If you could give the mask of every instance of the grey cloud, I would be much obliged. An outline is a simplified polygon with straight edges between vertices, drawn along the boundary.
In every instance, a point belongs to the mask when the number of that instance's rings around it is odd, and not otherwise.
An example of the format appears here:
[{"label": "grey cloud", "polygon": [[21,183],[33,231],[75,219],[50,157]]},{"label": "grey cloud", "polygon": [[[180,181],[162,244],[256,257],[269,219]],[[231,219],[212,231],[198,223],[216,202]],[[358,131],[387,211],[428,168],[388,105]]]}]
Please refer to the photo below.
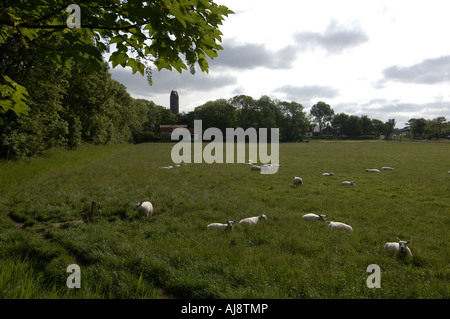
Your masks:
[{"label": "grey cloud", "polygon": [[150,96],[158,94],[165,94],[174,89],[182,92],[185,91],[193,92],[206,91],[220,88],[235,84],[237,81],[234,76],[226,75],[215,76],[211,74],[206,74],[199,71],[193,75],[188,72],[190,71],[183,71],[181,74],[176,71],[172,71],[164,70],[160,71],[154,70],[152,75],[153,79],[153,85],[149,86],[147,79],[138,73],[133,75],[130,69],[125,69],[117,67],[115,69],[111,69],[112,78],[118,81],[126,86],[129,93],[133,95],[146,96]]},{"label": "grey cloud", "polygon": [[388,113],[395,112],[413,113],[422,114],[422,116],[427,118],[441,116],[450,116],[450,101],[443,101],[441,102],[417,103],[405,103],[387,104],[379,111]]},{"label": "grey cloud", "polygon": [[347,25],[339,25],[336,21],[332,20],[324,32],[321,33],[317,32],[300,32],[295,34],[294,38],[299,48],[304,51],[319,48],[326,50],[330,54],[339,54],[344,50],[356,47],[368,41],[369,39],[367,35],[357,21]]},{"label": "grey cloud", "polygon": [[[367,103],[340,103],[335,106],[341,112],[346,112],[358,115],[370,114],[379,115],[384,115],[405,113],[416,114],[429,118],[431,116],[446,116],[450,115],[450,101],[446,101],[423,103],[404,103],[396,101],[389,101],[382,99],[374,99]],[[428,111],[430,115],[427,115]]]},{"label": "grey cloud", "polygon": [[431,84],[441,83],[450,81],[450,56],[442,56],[442,57],[431,59],[426,59],[419,63],[407,67],[391,66],[383,70],[384,81],[396,81],[406,83]]},{"label": "grey cloud", "polygon": [[211,67],[215,68],[219,67],[230,68],[245,70],[254,69],[259,67],[263,67],[271,69],[290,69],[295,60],[298,49],[293,46],[287,46],[276,51],[270,51],[262,44],[251,44],[251,43],[236,45],[232,45],[232,40],[229,40],[221,46],[225,49],[219,52],[219,56],[209,62]]},{"label": "grey cloud", "polygon": [[327,86],[320,86],[316,85],[310,86],[301,86],[285,85],[274,90],[274,92],[278,92],[283,93],[290,99],[298,101],[302,103],[308,102],[314,99],[327,98],[333,98],[339,95],[339,91],[333,87]]}]

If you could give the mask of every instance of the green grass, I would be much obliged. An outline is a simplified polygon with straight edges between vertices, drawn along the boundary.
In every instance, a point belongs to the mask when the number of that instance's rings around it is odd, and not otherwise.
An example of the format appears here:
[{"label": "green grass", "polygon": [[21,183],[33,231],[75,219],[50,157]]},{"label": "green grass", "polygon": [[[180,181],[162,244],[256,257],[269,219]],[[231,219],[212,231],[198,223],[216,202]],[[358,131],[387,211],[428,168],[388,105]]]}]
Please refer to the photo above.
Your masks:
[{"label": "green grass", "polygon": [[[280,170],[275,175],[261,175],[242,164],[191,164],[168,170],[159,167],[171,165],[171,143],[154,143],[115,147],[87,147],[79,152],[55,151],[31,161],[0,162],[1,191],[0,208],[0,279],[0,291],[9,291],[4,298],[193,298],[450,298],[449,271],[450,251],[448,247],[450,175],[449,171],[450,145],[442,143],[396,143],[383,141],[280,143]],[[268,219],[252,227],[237,225],[233,231],[215,231],[205,228],[209,223],[254,216],[266,212]],[[308,212],[328,214],[328,219],[352,224],[354,233],[333,231],[324,223],[304,222],[300,216]],[[413,258],[404,258],[387,254],[383,247],[386,242],[395,241],[397,236],[410,242]],[[66,267],[74,262],[81,267],[82,289],[68,289]],[[133,209],[134,201],[150,200],[154,206],[153,218],[141,219]],[[366,284],[370,263],[381,267],[381,289],[369,289]],[[91,200],[102,202],[102,217],[89,218]],[[378,168],[391,165],[395,170],[374,174],[364,172],[366,168]],[[19,261],[22,283],[11,279],[16,270],[14,261]],[[296,188],[291,184],[294,175],[303,177],[304,185]],[[340,187],[342,180],[355,180],[355,187]],[[12,294],[14,287],[26,285],[34,288]],[[84,219],[83,224],[52,224]],[[322,177],[325,171],[333,171],[336,176]]]}]

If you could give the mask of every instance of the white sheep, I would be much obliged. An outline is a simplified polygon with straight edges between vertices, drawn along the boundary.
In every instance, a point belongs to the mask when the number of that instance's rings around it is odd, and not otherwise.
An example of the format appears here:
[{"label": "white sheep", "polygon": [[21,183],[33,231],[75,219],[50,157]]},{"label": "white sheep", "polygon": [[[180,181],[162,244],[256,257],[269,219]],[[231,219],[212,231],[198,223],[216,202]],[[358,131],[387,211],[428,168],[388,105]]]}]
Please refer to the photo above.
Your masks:
[{"label": "white sheep", "polygon": [[153,212],[153,206],[151,202],[147,201],[140,203],[139,202],[135,205],[134,210],[139,212],[139,215],[145,217],[152,216]]},{"label": "white sheep", "polygon": [[236,221],[234,221],[228,220],[226,224],[220,223],[212,223],[207,226],[207,228],[214,229],[233,229],[234,225]]},{"label": "white sheep", "polygon": [[334,173],[332,172],[328,173],[323,173],[322,176],[334,176]]},{"label": "white sheep", "polygon": [[331,221],[333,222],[329,222],[329,227],[333,229],[344,230],[348,231],[353,232],[353,228],[351,226],[341,222],[335,222]]},{"label": "white sheep", "polygon": [[369,172],[373,172],[377,173],[381,172],[377,169],[367,169],[364,171]]},{"label": "white sheep", "polygon": [[390,167],[383,167],[380,169],[385,170],[394,170],[394,168]]},{"label": "white sheep", "polygon": [[353,186],[356,184],[352,181],[344,181],[343,183],[342,181],[342,186]]},{"label": "white sheep", "polygon": [[261,220],[266,220],[267,218],[267,216],[263,213],[259,216],[251,217],[240,220],[239,224],[243,224],[247,223],[252,225],[256,224]]},{"label": "white sheep", "polygon": [[317,221],[315,220],[322,221],[326,221],[326,217],[329,215],[325,215],[309,213],[304,215],[303,216],[302,218],[306,220],[310,220]]},{"label": "white sheep", "polygon": [[407,247],[407,244],[411,242],[409,241],[403,241],[397,237],[398,241],[399,242],[389,242],[384,245],[385,250],[403,254],[406,253],[411,256],[412,256],[412,253],[409,247]]},{"label": "white sheep", "polygon": [[303,182],[302,178],[295,176],[293,178],[293,182],[294,186],[300,186],[304,183]]}]

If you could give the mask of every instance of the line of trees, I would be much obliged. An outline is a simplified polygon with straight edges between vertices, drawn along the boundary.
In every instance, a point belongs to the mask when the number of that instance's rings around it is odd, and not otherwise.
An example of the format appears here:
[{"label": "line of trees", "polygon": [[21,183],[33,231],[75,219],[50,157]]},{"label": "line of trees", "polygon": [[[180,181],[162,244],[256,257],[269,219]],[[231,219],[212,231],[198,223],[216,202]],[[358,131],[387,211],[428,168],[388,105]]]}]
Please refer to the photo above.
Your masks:
[{"label": "line of trees", "polygon": [[388,121],[384,122],[378,119],[371,119],[366,115],[359,116],[343,113],[335,114],[334,110],[329,105],[322,101],[320,101],[311,107],[310,113],[312,120],[319,128],[319,135],[324,134],[335,136],[346,136],[350,137],[371,136],[376,137],[380,135],[385,135],[387,139],[393,134],[396,122],[395,119],[389,119]]},{"label": "line of trees", "polygon": [[[395,120],[382,121],[343,113],[336,114],[326,102],[317,102],[307,115],[300,103],[274,100],[265,95],[258,99],[243,95],[207,102],[191,112],[174,115],[166,108],[147,100],[132,98],[123,85],[111,78],[108,63],[103,60],[103,53],[110,52],[109,62],[114,66],[131,67],[133,73],[140,72],[151,83],[152,65],[158,69],[188,70],[193,74],[197,65],[203,73],[208,71],[207,57],[214,58],[222,48],[219,26],[232,11],[211,1],[164,1],[98,0],[96,4],[80,3],[81,17],[80,28],[69,29],[67,5],[54,1],[46,2],[17,0],[3,2],[0,7],[0,159],[33,155],[53,146],[76,148],[83,142],[106,144],[143,142],[160,138],[159,125],[164,124],[186,124],[191,127],[195,119],[203,119],[203,128],[216,127],[223,130],[228,127],[280,128],[280,139],[287,141],[298,141],[311,129],[311,121],[319,126],[319,134],[355,137],[383,134],[389,137],[394,130]],[[414,138],[441,138],[449,135],[449,124],[443,116],[432,120],[411,119],[404,131]],[[109,51],[111,44],[115,44],[113,53]]]},{"label": "line of trees", "polygon": [[9,74],[27,88],[27,104],[29,108],[28,114],[19,116],[11,110],[4,113],[0,119],[0,158],[13,158],[33,155],[53,146],[65,146],[69,148],[76,148],[83,142],[98,144],[110,144],[139,142],[159,138],[159,123],[177,124],[178,119],[166,108],[149,101],[132,98],[124,86],[111,78],[108,63],[97,61],[99,71],[93,72],[72,60],[60,68],[51,60],[43,60],[37,57],[35,48],[26,46],[22,39],[15,36],[0,44],[0,74]]},{"label": "line of trees", "polygon": [[433,119],[415,118],[411,118],[404,129],[404,133],[410,138],[415,139],[435,139],[446,138],[450,136],[450,122],[447,122],[445,117],[438,117]]},{"label": "line of trees", "polygon": [[75,148],[83,141],[102,144],[149,140],[159,135],[159,122],[170,124],[178,120],[167,110],[151,102],[135,100],[127,92],[124,86],[111,79],[103,54],[110,53],[109,61],[113,67],[120,65],[146,76],[150,86],[152,82],[152,68],[195,72],[196,66],[203,72],[209,72],[208,58],[214,58],[222,48],[220,26],[228,15],[234,13],[225,6],[217,4],[213,1],[186,1],[182,0],[164,1],[102,0],[72,4],[55,0],[45,1],[0,1],[0,158],[8,158],[32,155],[46,148],[59,145]]},{"label": "line of trees", "polygon": [[302,105],[296,102],[292,102],[273,100],[264,95],[256,100],[249,96],[243,95],[237,95],[230,99],[219,99],[214,101],[210,101],[198,107],[193,111],[180,116],[180,123],[192,127],[194,119],[201,119],[204,130],[210,127],[214,127],[218,128],[224,132],[226,128],[235,128],[239,127],[246,129],[252,127],[258,130],[260,128],[279,128],[280,139],[288,141],[296,141],[302,138],[309,129],[309,119],[303,109]]},{"label": "line of trees", "polygon": [[[359,116],[342,113],[335,114],[334,110],[326,103],[321,101],[315,104],[308,115],[300,103],[274,100],[265,95],[257,99],[244,95],[238,95],[228,99],[220,99],[209,101],[190,112],[173,115],[169,109],[144,99],[135,99],[127,92],[126,87],[111,78],[108,63],[104,61],[98,61],[98,72],[92,72],[73,60],[61,67],[51,60],[47,61],[37,58],[33,47],[26,46],[20,37],[11,37],[0,45],[0,72],[10,74],[28,89],[27,103],[30,108],[26,116],[18,116],[12,111],[5,112],[0,119],[0,158],[9,158],[33,155],[53,146],[63,146],[74,149],[84,142],[98,144],[137,143],[160,139],[160,124],[185,124],[192,128],[195,119],[203,120],[203,129],[214,127],[224,130],[229,127],[256,128],[280,128],[280,139],[284,141],[299,141],[310,131],[314,124],[318,125],[320,135],[357,137],[386,135],[388,138],[394,132],[395,120],[391,119],[385,122],[377,119],[370,119],[367,115]],[[404,130],[412,138],[443,138],[450,134],[450,125],[443,116],[432,120],[412,118]]]}]

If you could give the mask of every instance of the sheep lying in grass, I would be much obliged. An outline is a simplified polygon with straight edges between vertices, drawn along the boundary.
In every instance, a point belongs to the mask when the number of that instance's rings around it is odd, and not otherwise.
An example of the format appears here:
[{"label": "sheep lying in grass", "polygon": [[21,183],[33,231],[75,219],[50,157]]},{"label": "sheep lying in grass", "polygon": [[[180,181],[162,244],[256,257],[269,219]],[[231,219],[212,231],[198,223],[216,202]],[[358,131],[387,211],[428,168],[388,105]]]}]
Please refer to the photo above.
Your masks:
[{"label": "sheep lying in grass", "polygon": [[343,183],[342,181],[342,186],[353,186],[356,184],[352,181],[344,181]]},{"label": "sheep lying in grass", "polygon": [[334,173],[332,172],[328,173],[323,173],[322,176],[334,176]]},{"label": "sheep lying in grass", "polygon": [[233,229],[234,225],[236,221],[232,221],[228,220],[226,224],[220,223],[212,223],[207,226],[207,228],[214,229]]},{"label": "sheep lying in grass", "polygon": [[259,216],[251,217],[240,220],[239,224],[249,224],[253,225],[257,224],[260,220],[266,220],[267,218],[267,217],[264,213]]},{"label": "sheep lying in grass", "polygon": [[377,173],[381,172],[377,169],[367,169],[364,171],[369,172],[373,172]]},{"label": "sheep lying in grass", "polygon": [[304,183],[303,182],[302,178],[295,176],[293,178],[293,182],[294,186],[300,186]]},{"label": "sheep lying in grass", "polygon": [[134,209],[136,212],[136,210],[138,211],[140,216],[145,217],[152,216],[153,212],[153,206],[151,202],[147,201],[140,203],[139,202],[135,205]]},{"label": "sheep lying in grass", "polygon": [[394,170],[394,168],[390,167],[383,167],[380,169],[385,170]]},{"label": "sheep lying in grass", "polygon": [[309,213],[304,215],[303,216],[302,218],[306,220],[321,221],[326,221],[326,217],[329,215],[325,215]]},{"label": "sheep lying in grass", "polygon": [[332,229],[344,230],[348,231],[353,232],[353,228],[349,225],[345,224],[341,222],[329,222],[329,227]]},{"label": "sheep lying in grass", "polygon": [[403,241],[397,237],[398,241],[399,242],[389,242],[384,245],[385,250],[395,252],[401,254],[405,254],[405,253],[411,256],[412,256],[412,253],[409,247],[407,247],[407,244],[411,242],[409,241]]}]

